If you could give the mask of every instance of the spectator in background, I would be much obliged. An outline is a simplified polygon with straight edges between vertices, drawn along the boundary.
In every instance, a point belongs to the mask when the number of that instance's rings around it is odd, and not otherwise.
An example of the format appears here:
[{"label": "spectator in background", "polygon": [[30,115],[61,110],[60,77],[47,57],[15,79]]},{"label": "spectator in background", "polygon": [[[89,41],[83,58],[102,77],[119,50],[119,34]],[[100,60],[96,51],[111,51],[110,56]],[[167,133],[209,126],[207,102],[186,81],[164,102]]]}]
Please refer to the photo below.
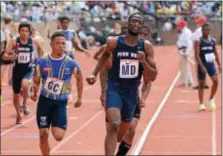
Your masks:
[{"label": "spectator in background", "polygon": [[148,3],[147,12],[151,13],[155,13],[155,8],[153,2],[150,2]]},{"label": "spectator in background", "polygon": [[86,49],[89,49],[89,45],[90,47],[88,40],[89,42],[89,39],[85,32],[85,30],[82,26],[79,30],[80,31],[77,31],[78,36],[80,40],[82,47]]},{"label": "spectator in background", "polygon": [[187,22],[183,20],[181,20],[176,23],[177,28],[180,32],[179,37],[177,41],[177,46],[179,54],[180,69],[181,73],[181,84],[177,87],[183,87],[192,86],[193,81],[192,79],[192,75],[190,67],[188,58],[191,53],[193,46],[193,42],[192,44],[191,37],[192,33],[190,29],[187,26]]},{"label": "spectator in background", "polygon": [[165,23],[164,22],[163,31],[170,31],[172,28],[172,24],[170,19],[167,19]]},{"label": "spectator in background", "polygon": [[[77,1],[69,2],[59,2],[55,1],[49,2],[42,1],[18,2],[11,2],[5,1],[7,2],[1,2],[1,16],[8,13],[13,16],[13,20],[21,21],[22,17],[27,20],[32,22],[43,21],[45,20],[45,12],[54,20],[61,14],[66,15],[70,17],[76,17],[72,20],[79,20],[78,16],[84,12],[89,12],[91,20],[100,21],[101,17],[106,20],[110,18],[112,20],[118,19],[125,20],[130,13],[136,12],[136,8],[126,5],[130,4],[140,8],[149,13],[155,14],[159,14],[163,16],[175,18],[177,13],[184,14],[192,14],[192,16],[199,14],[207,13],[207,14],[216,16],[217,17],[221,17],[221,1],[213,2],[200,2],[190,1],[192,2],[185,1],[181,2],[181,1],[161,2],[147,1],[139,2],[141,1],[133,2],[133,1],[125,3],[116,1],[117,2],[90,2],[92,3],[86,2],[75,2]],[[50,13],[46,11],[50,9]]]},{"label": "spectator in background", "polygon": [[121,34],[122,30],[121,29],[121,24],[117,22],[116,23],[115,21],[114,28],[111,34],[108,35],[110,36],[114,36],[118,34]]},{"label": "spectator in background", "polygon": [[159,33],[157,29],[154,29],[151,35],[152,40],[153,44],[158,45],[159,44],[163,44],[164,42],[162,38],[160,33]]}]

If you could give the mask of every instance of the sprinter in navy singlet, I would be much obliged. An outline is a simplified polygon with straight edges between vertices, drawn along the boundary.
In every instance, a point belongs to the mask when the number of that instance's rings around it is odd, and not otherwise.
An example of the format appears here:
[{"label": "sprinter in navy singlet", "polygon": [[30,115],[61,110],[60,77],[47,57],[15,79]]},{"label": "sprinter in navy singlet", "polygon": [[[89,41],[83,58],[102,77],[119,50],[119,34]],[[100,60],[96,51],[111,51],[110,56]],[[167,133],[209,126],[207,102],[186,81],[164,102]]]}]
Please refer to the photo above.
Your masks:
[{"label": "sprinter in navy singlet", "polygon": [[66,49],[65,53],[73,59],[74,59],[74,53],[75,49],[81,52],[84,52],[88,57],[90,56],[89,52],[81,47],[79,38],[78,37],[75,31],[70,29],[68,29],[70,20],[67,16],[62,16],[60,19],[61,29],[60,31],[65,35],[66,41]]},{"label": "sprinter in navy singlet", "polygon": [[23,105],[24,115],[29,115],[29,111],[26,104],[28,93],[29,79],[31,78],[32,68],[33,59],[32,55],[34,55],[33,48],[33,44],[35,44],[39,53],[42,53],[42,49],[38,42],[35,41],[30,38],[30,35],[31,27],[29,23],[24,22],[19,25],[19,30],[18,28],[19,33],[19,37],[10,41],[5,54],[4,53],[3,59],[8,60],[14,61],[12,80],[13,94],[14,92],[13,100],[14,104],[17,114],[16,124],[20,124],[22,121],[22,116],[20,110],[20,97],[21,87],[22,89],[23,101]]},{"label": "sprinter in navy singlet", "polygon": [[208,24],[206,24],[202,26],[202,37],[195,42],[195,49],[196,57],[198,64],[198,70],[197,76],[198,74],[199,88],[199,99],[200,103],[199,110],[205,110],[206,108],[203,101],[204,84],[205,80],[206,72],[210,76],[213,83],[211,89],[211,93],[209,99],[209,105],[211,109],[215,109],[216,107],[214,97],[216,93],[218,84],[218,75],[214,62],[216,61],[218,65],[219,69],[219,72],[221,72],[221,67],[218,54],[217,52],[216,43],[215,39],[214,39],[209,35],[210,31],[210,25]]},{"label": "sprinter in navy singlet", "polygon": [[[145,101],[150,91],[152,83],[151,81],[146,83],[144,79],[143,80],[142,86],[141,90],[141,95],[138,95],[138,102],[135,109],[134,113],[134,117],[132,121],[131,122],[129,129],[125,135],[123,139],[119,145],[119,147],[116,155],[118,156],[122,156],[127,155],[127,154],[130,149],[132,145],[133,141],[136,131],[137,126],[139,122],[141,114],[141,108],[145,107]],[[150,29],[147,25],[145,25],[141,27],[140,33],[140,37],[146,41],[149,41]],[[152,44],[151,43],[150,48],[148,55],[153,58],[154,58],[154,53]],[[150,62],[152,61],[148,62],[152,67],[156,69],[156,67],[155,62]],[[140,94],[140,91],[138,91],[139,92]]]},{"label": "sprinter in navy singlet", "polygon": [[155,69],[148,64],[149,60],[153,60],[148,54],[150,43],[141,39],[139,39],[138,35],[140,28],[143,24],[143,17],[139,14],[135,13],[130,16],[128,22],[128,32],[125,36],[114,37],[108,38],[106,47],[104,52],[101,58],[98,62],[96,67],[92,74],[87,78],[87,82],[91,85],[96,82],[96,77],[98,73],[103,66],[109,59],[112,53],[112,67],[109,71],[108,76],[106,96],[106,116],[108,121],[107,134],[105,140],[105,155],[114,155],[115,150],[116,146],[116,141],[121,141],[127,131],[132,120],[136,105],[138,102],[138,90],[140,79],[143,73],[146,83],[150,80],[155,80],[157,73],[156,69]]},{"label": "sprinter in navy singlet", "polygon": [[[111,68],[112,64],[112,55],[109,59],[109,60],[106,64],[100,71],[99,77],[100,77],[101,90],[101,94],[100,98],[102,106],[104,106],[105,101],[106,85],[107,77],[108,73],[108,69]],[[99,60],[99,58],[105,50],[106,46],[106,43],[104,46],[103,44],[95,54],[94,57],[95,60]],[[124,35],[128,32],[122,31],[123,32],[119,33],[114,32],[108,35],[111,36],[117,36]],[[120,30],[123,30],[123,26],[122,29]]]}]

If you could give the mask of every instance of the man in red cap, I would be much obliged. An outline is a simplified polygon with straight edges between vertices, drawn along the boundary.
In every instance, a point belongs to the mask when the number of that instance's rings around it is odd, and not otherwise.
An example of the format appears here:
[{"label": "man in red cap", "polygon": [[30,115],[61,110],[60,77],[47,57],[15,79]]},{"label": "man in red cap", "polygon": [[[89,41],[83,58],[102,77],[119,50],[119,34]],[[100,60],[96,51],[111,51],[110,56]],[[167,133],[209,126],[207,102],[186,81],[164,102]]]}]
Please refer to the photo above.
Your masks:
[{"label": "man in red cap", "polygon": [[193,33],[191,38],[193,42],[194,42],[201,37],[202,37],[202,30],[201,32],[202,27],[207,21],[206,17],[197,17],[199,18],[195,18],[195,20],[194,20],[196,24],[197,28]]},{"label": "man in red cap", "polygon": [[[193,42],[194,43],[196,43],[194,42],[202,37],[202,26],[207,23],[207,21],[206,17],[202,16],[197,16],[199,17],[195,18],[194,22],[196,23],[197,28],[193,33],[191,37],[191,38]],[[206,82],[206,78],[205,80],[205,84],[204,88],[206,89],[210,88],[209,87]],[[194,87],[194,89],[198,89],[199,87],[198,85]]]},{"label": "man in red cap", "polygon": [[179,87],[183,87],[192,86],[192,82],[193,83],[191,71],[188,59],[189,55],[190,55],[193,48],[193,44],[191,38],[192,33],[190,29],[187,26],[187,22],[183,20],[179,20],[176,24],[177,28],[180,32],[178,38],[177,43],[176,43],[178,48],[179,54],[180,67],[181,75],[181,83],[179,86]]}]

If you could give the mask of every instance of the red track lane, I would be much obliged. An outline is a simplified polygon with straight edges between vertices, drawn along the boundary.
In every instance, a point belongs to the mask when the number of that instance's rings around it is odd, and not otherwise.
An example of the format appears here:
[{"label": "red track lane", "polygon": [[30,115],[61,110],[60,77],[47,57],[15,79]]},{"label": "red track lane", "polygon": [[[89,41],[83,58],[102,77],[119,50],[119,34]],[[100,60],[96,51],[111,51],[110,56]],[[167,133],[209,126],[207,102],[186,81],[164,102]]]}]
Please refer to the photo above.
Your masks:
[{"label": "red track lane", "polygon": [[[86,85],[85,82],[84,98],[84,102],[83,106],[79,109],[75,109],[70,106],[69,105],[68,125],[68,130],[65,137],[63,141],[58,143],[50,136],[50,144],[54,154],[103,154],[103,145],[105,133],[104,114],[103,109],[100,105],[98,98],[100,93],[99,83],[93,86]],[[15,126],[15,122],[14,109],[10,101],[12,93],[4,95],[3,103],[8,104],[5,106],[1,107],[2,115],[1,114],[2,120],[1,133],[7,132],[2,136],[1,153],[4,154],[20,154],[25,155],[36,154],[40,154],[38,143],[38,130],[36,125],[35,118],[34,114],[30,117],[26,117],[24,121],[30,120],[28,122],[9,132],[8,129]],[[160,70],[159,72],[159,76],[156,82],[154,83],[150,98],[148,98],[148,105],[145,109],[142,115],[142,121],[137,129],[142,132],[151,115],[156,109],[157,106],[161,100],[167,89],[172,79],[174,74],[177,69],[177,59],[173,50],[169,47],[157,47],[155,53],[156,51],[156,59]],[[88,59],[86,62],[86,57],[78,54],[76,59],[80,60],[80,64],[84,70],[84,75],[90,74],[91,68],[95,61]],[[36,105],[29,100],[31,111],[35,114]],[[162,64],[167,58],[171,59],[171,64],[164,66]],[[8,87],[4,87],[3,92],[7,89],[7,92],[12,89]],[[16,141],[22,141],[20,144]],[[166,74],[169,77],[165,77]],[[75,92],[75,86],[74,89]]]},{"label": "red track lane", "polygon": [[[146,142],[140,154],[145,155],[206,155],[210,155],[215,153],[219,155],[221,154],[221,146],[222,148],[221,139],[221,102],[221,78],[219,75],[219,88],[216,97],[217,108],[214,115],[216,115],[216,122],[211,111],[199,112],[197,110],[199,105],[198,98],[198,91],[191,89],[179,88],[175,87],[163,109],[152,128],[150,133],[147,138]],[[205,90],[205,100],[207,101],[211,90]],[[196,77],[195,68],[196,67],[192,66],[193,76]],[[209,86],[212,86],[209,77],[208,82]],[[214,133],[217,136],[213,136]]]},{"label": "red track lane", "polygon": [[[83,106],[78,109],[72,108],[72,105],[69,106],[68,113],[68,129],[65,137],[62,142],[56,142],[50,135],[50,143],[53,154],[63,155],[82,154],[103,154],[104,152],[103,146],[104,146],[105,127],[103,110],[98,99],[100,94],[100,87],[98,83],[93,86],[89,86],[85,82],[84,87],[84,95]],[[35,116],[31,117],[26,117],[24,121],[30,120],[28,122],[8,132],[6,131],[15,126],[14,109],[10,101],[12,98],[11,88],[7,87],[3,87],[3,103],[8,104],[1,107],[1,134],[7,132],[2,137],[1,142],[1,154],[8,154],[13,155],[18,154],[23,155],[40,154],[38,144],[38,131],[35,120]],[[147,100],[147,105],[143,110],[140,122],[134,142],[135,144],[143,132],[147,124],[156,110],[173,79],[178,69],[178,60],[176,50],[172,47],[156,47],[155,52],[155,58],[157,62],[159,70],[159,76],[152,86],[152,90]],[[161,130],[158,134],[151,135],[154,131],[151,132],[150,136],[156,137],[165,135],[164,131],[168,131],[168,127],[175,127],[175,129],[182,126],[182,124],[180,120],[176,118],[166,117],[164,113],[157,121],[157,126],[161,125],[160,122],[170,119],[170,123],[164,123],[164,128],[157,127]],[[77,54],[77,60],[79,60],[81,66],[84,71],[84,76],[87,77],[96,61],[88,59],[83,54]],[[172,114],[173,112],[171,105],[168,100],[167,108],[165,106],[164,112]],[[187,112],[190,107],[174,107],[177,112],[181,111],[185,111]],[[33,113],[32,115],[35,115],[36,104],[30,101],[30,106]],[[168,146],[171,142],[175,146],[180,144],[173,139],[168,139]],[[164,147],[161,143],[166,140],[160,140],[162,142],[151,150],[158,148]],[[142,153],[150,150],[146,143]],[[220,125],[218,125],[217,132],[217,138],[220,138],[219,131]],[[195,107],[190,109],[194,114],[197,107]],[[206,113],[201,113],[201,117],[205,117]],[[181,118],[187,120],[191,120],[190,118]],[[192,136],[189,132],[185,135]],[[149,137],[147,143],[151,143]],[[218,119],[216,123],[221,123]],[[217,118],[219,119],[219,114],[217,114]],[[196,118],[192,120],[196,122]],[[171,120],[179,120],[180,122],[176,121]],[[168,64],[165,62],[171,62]],[[73,85],[75,82],[73,79]],[[167,117],[170,114],[166,114]],[[210,118],[207,115],[206,118]],[[185,142],[179,142],[182,144]],[[218,146],[217,149],[221,149]]]}]

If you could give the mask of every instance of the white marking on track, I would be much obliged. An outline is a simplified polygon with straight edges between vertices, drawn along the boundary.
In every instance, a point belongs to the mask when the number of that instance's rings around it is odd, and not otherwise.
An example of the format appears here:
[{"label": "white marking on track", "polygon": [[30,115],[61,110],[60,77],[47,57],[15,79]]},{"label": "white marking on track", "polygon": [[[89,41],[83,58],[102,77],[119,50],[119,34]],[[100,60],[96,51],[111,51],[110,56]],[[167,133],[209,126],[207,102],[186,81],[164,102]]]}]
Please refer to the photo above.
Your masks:
[{"label": "white marking on track", "polygon": [[156,120],[165,104],[169,97],[176,84],[176,83],[180,76],[180,72],[178,72],[175,77],[172,83],[166,93],[164,97],[159,105],[159,106],[154,114],[151,119],[142,135],[136,145],[133,149],[131,154],[129,155],[139,155],[145,143],[147,137],[150,132],[151,129]]}]

